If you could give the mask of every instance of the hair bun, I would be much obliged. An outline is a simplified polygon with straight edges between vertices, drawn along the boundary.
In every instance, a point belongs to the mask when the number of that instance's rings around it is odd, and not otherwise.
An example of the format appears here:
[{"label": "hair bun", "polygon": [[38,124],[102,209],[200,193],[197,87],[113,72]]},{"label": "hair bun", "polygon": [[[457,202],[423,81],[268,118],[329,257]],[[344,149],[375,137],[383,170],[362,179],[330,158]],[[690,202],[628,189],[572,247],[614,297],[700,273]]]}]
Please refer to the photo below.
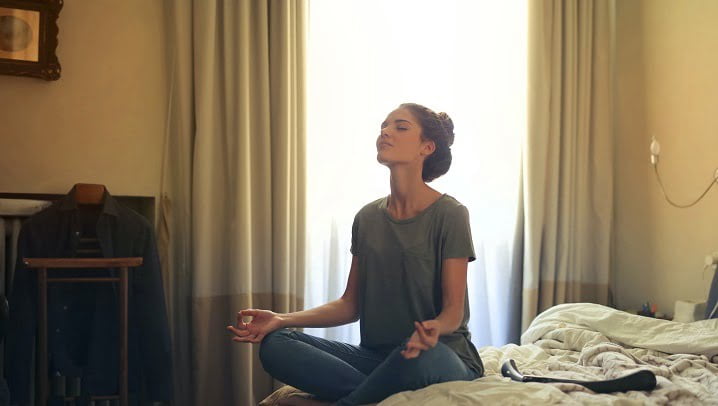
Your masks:
[{"label": "hair bun", "polygon": [[446,138],[447,144],[449,147],[453,145],[454,139],[454,127],[452,119],[450,118],[448,114],[444,112],[437,113],[437,117],[444,131],[444,134]]}]

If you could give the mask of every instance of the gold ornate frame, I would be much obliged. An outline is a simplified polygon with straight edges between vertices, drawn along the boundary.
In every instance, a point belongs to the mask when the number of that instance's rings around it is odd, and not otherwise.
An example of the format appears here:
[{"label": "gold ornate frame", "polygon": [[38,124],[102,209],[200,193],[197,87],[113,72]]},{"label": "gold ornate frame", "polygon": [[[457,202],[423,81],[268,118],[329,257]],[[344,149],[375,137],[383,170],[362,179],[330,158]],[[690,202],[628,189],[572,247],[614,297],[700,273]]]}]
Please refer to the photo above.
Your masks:
[{"label": "gold ornate frame", "polygon": [[0,74],[36,77],[48,80],[56,80],[60,78],[61,68],[55,52],[58,44],[58,31],[57,20],[64,0],[0,0]]}]

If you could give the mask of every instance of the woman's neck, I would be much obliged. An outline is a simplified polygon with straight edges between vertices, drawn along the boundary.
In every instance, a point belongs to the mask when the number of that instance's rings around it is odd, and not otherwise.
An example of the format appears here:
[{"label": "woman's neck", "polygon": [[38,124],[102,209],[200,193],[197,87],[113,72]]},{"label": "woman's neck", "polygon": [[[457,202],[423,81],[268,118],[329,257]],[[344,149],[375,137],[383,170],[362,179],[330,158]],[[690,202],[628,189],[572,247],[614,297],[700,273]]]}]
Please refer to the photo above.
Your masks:
[{"label": "woman's neck", "polygon": [[423,182],[420,172],[405,170],[409,168],[395,167],[391,169],[390,182],[391,194],[388,202],[387,209],[392,217],[400,219],[412,218],[420,213],[436,201],[442,195],[438,191],[434,190]]}]

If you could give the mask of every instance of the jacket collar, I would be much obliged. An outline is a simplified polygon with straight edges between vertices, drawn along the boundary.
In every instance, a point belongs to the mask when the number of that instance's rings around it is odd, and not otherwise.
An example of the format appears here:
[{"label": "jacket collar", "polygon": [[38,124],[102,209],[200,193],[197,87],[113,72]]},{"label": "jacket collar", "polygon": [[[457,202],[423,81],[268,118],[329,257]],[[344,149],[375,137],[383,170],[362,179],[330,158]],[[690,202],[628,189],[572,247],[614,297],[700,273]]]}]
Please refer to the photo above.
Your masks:
[{"label": "jacket collar", "polygon": [[[103,198],[102,209],[102,214],[112,215],[116,217],[119,215],[118,204],[114,198],[110,194],[106,187],[105,189]],[[75,185],[69,192],[69,193],[60,200],[60,210],[65,211],[78,210],[78,205],[75,197],[76,189]]]}]

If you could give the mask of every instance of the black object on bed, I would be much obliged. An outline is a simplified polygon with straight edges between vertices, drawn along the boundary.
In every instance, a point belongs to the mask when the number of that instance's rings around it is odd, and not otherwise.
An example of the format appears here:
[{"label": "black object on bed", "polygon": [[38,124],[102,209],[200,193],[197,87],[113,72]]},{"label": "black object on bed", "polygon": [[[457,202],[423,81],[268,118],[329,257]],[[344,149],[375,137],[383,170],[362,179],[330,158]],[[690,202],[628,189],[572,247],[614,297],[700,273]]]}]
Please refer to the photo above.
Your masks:
[{"label": "black object on bed", "polygon": [[641,370],[619,378],[601,381],[581,381],[568,379],[541,377],[527,375],[523,375],[519,372],[514,359],[508,359],[502,366],[501,372],[504,377],[508,377],[515,381],[524,382],[555,383],[572,383],[581,385],[586,387],[597,393],[625,392],[633,390],[642,391],[649,391],[655,388],[656,384],[656,377],[651,371],[645,370]]},{"label": "black object on bed", "polygon": [[708,319],[714,318],[718,318],[718,270],[714,272],[713,279],[709,293],[708,300],[706,308],[706,313],[705,318]]}]

